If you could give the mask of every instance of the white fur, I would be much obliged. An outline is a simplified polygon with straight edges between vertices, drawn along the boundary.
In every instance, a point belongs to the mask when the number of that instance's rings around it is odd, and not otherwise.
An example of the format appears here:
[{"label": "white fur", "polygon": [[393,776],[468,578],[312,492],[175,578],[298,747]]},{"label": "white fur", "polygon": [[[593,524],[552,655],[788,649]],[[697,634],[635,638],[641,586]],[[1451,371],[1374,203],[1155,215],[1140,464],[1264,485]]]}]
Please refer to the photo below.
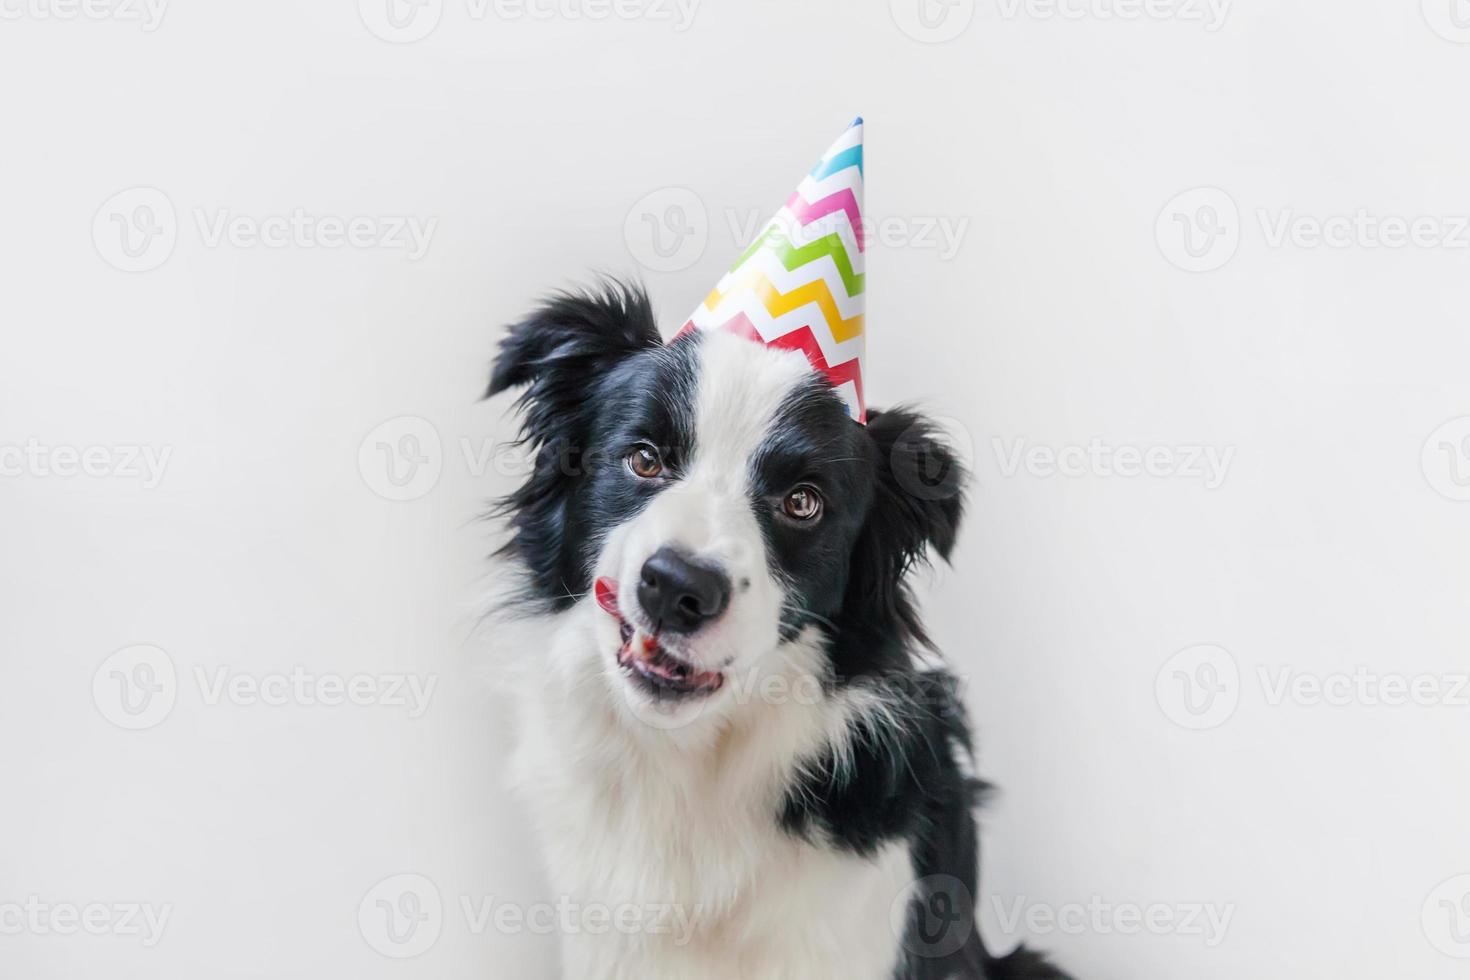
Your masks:
[{"label": "white fur", "polygon": [[[847,698],[753,698],[710,725],[704,716],[677,730],[638,721],[608,688],[608,679],[627,684],[607,663],[612,653],[595,639],[600,611],[584,601],[568,613],[522,623],[521,655],[538,662],[518,686],[518,746],[512,761],[513,785],[532,807],[555,892],[579,904],[675,906],[695,924],[691,940],[671,933],[566,937],[563,975],[570,980],[690,980],[728,978],[883,980],[891,976],[899,944],[890,913],[912,878],[907,848],[895,845],[869,861],[786,835],[776,824],[782,797],[801,763],[845,737],[859,707]],[[793,644],[793,660],[820,657],[809,639]],[[779,670],[796,689],[800,668]]]},{"label": "white fur", "polygon": [[679,655],[727,675],[727,684],[713,696],[669,709],[651,701],[616,668],[617,622],[585,597],[567,612],[506,623],[500,632],[519,736],[511,768],[515,787],[531,807],[555,891],[577,905],[677,907],[678,925],[669,914],[635,932],[564,936],[563,977],[576,980],[889,980],[896,963],[904,897],[913,877],[907,847],[895,843],[868,860],[784,833],[777,824],[783,797],[802,767],[830,748],[841,756],[853,726],[871,723],[886,710],[883,699],[861,686],[833,696],[821,687],[827,660],[814,629],[782,644],[778,630],[784,588],[769,572],[748,492],[749,463],[783,397],[810,369],[802,355],[776,353],[735,337],[713,334],[704,338],[693,458],[679,482],[662,491],[644,512],[607,537],[596,571],[619,579],[622,608],[633,611],[638,569],[654,550],[671,543],[722,565],[736,586],[728,612]]}]

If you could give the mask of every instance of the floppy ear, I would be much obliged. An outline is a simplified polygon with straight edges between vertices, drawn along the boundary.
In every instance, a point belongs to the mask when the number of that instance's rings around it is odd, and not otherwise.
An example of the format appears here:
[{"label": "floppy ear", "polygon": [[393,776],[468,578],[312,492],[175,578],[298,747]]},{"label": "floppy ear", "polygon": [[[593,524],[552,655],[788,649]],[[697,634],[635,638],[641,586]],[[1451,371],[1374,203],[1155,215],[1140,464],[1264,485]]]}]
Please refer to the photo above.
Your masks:
[{"label": "floppy ear", "polygon": [[930,550],[947,560],[955,543],[964,505],[963,493],[968,478],[962,463],[932,421],[905,407],[869,413],[866,431],[876,449],[877,481],[874,499],[854,552],[849,593],[850,602],[880,633],[898,627],[923,644],[929,643],[903,580],[912,566],[926,561]]},{"label": "floppy ear", "polygon": [[928,547],[947,560],[955,542],[963,509],[963,495],[968,474],[935,422],[910,409],[903,407],[869,413],[867,431],[879,450],[879,477],[877,509],[884,511],[879,516],[887,519],[882,531],[904,556],[905,566],[922,557]]},{"label": "floppy ear", "polygon": [[529,569],[536,593],[554,604],[565,604],[580,587],[579,550],[587,529],[575,527],[567,505],[581,475],[586,472],[588,444],[596,411],[589,392],[600,376],[629,355],[662,344],[647,295],[639,286],[609,281],[597,292],[556,294],[508,331],[493,366],[486,398],[513,387],[525,387],[517,402],[522,411],[521,440],[535,449],[534,468],[521,486],[499,502],[498,514],[510,515],[514,535],[500,553],[521,558]]},{"label": "floppy ear", "polygon": [[[662,343],[647,294],[639,285],[609,281],[597,292],[556,294],[508,331],[493,366],[486,398],[513,387],[531,385],[521,398],[521,404],[533,408],[582,401],[587,380],[621,358],[646,347],[658,347]],[[534,426],[528,418],[527,435],[535,436]]]}]

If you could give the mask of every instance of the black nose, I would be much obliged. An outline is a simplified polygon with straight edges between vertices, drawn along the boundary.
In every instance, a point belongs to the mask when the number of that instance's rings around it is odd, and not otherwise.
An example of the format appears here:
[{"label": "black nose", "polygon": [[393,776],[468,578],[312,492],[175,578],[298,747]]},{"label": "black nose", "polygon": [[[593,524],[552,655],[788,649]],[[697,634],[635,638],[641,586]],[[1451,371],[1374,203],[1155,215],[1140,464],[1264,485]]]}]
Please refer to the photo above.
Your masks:
[{"label": "black nose", "polygon": [[730,597],[730,582],[722,572],[693,562],[672,548],[664,547],[653,554],[643,566],[637,591],[639,602],[645,612],[661,629],[677,633],[693,632],[724,612]]}]

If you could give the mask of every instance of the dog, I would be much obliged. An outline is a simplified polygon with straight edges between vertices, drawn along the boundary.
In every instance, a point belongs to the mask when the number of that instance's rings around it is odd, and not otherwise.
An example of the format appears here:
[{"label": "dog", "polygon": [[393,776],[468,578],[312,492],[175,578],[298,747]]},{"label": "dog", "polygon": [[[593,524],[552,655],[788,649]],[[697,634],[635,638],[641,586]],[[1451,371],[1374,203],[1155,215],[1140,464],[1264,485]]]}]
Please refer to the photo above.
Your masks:
[{"label": "dog", "polygon": [[562,936],[563,976],[572,980],[1067,980],[1041,956],[1023,949],[999,958],[986,951],[975,920],[978,854],[974,810],[985,786],[972,775],[970,732],[955,680],[933,651],[905,579],[930,553],[948,559],[963,515],[963,467],[934,424],[908,408],[874,411],[859,425],[801,352],[775,350],[730,334],[692,331],[664,344],[642,287],[609,281],[588,292],[557,294],[508,330],[494,360],[486,398],[518,388],[522,438],[535,460],[524,482],[499,503],[507,534],[499,555],[510,579],[499,628],[514,713],[513,787],[530,808],[554,887],[581,916]]}]

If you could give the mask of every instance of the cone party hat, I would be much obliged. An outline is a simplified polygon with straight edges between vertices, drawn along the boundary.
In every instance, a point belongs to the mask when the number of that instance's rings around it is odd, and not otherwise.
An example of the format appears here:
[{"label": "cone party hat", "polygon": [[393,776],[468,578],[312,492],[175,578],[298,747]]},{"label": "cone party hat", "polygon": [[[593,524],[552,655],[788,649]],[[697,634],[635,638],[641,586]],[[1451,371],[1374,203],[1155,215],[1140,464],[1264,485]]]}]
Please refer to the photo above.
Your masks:
[{"label": "cone party hat", "polygon": [[680,333],[696,329],[725,330],[774,348],[800,350],[816,370],[825,375],[856,421],[866,422],[864,390],[864,315],[863,124],[859,117],[836,141],[685,324]]}]

